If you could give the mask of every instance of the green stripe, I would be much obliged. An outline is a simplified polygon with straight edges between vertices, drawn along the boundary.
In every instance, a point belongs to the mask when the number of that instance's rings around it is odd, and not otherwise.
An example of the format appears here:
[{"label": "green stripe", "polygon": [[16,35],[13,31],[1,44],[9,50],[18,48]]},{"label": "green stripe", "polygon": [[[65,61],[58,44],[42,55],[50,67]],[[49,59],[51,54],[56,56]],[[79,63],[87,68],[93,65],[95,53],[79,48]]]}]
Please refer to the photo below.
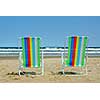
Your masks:
[{"label": "green stripe", "polygon": [[70,65],[70,56],[71,44],[71,37],[68,37],[68,60],[66,62],[67,65]]},{"label": "green stripe", "polygon": [[38,56],[37,54],[38,58],[38,67],[40,67],[40,38],[37,38],[37,48],[38,52],[37,50],[38,54]]},{"label": "green stripe", "polygon": [[23,67],[27,66],[26,65],[25,54],[25,47],[24,42],[24,38],[22,38],[22,51],[23,63]]},{"label": "green stripe", "polygon": [[87,43],[87,37],[84,37],[84,41],[82,53],[82,60],[81,65],[84,66],[85,53],[86,49],[85,51]]}]

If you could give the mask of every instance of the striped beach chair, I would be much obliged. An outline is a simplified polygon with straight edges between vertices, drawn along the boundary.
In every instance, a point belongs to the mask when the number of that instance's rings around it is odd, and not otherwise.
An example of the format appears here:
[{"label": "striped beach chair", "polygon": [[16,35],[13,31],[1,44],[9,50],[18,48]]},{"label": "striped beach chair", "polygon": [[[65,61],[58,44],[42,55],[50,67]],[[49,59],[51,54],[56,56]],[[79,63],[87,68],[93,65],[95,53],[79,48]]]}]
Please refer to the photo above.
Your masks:
[{"label": "striped beach chair", "polygon": [[87,59],[86,50],[88,39],[86,36],[72,36],[68,37],[68,56],[66,60],[66,54],[64,54],[66,53],[62,54],[62,60],[63,68],[62,66],[63,70],[63,74],[64,72],[64,68],[67,67],[72,67],[70,68],[76,67],[85,68],[86,69],[86,73],[84,74],[87,74],[87,70],[86,63]]},{"label": "striped beach chair", "polygon": [[[38,37],[33,38],[31,37],[22,37],[21,39],[22,47],[22,58],[21,55],[20,53],[19,60],[21,63],[20,59],[21,61],[21,57],[22,59],[22,64],[19,64],[22,65],[23,68],[38,68],[42,67],[42,76],[44,73],[44,67],[43,56],[43,52],[40,53],[40,38]],[[19,76],[21,71],[22,70],[19,70]]]}]

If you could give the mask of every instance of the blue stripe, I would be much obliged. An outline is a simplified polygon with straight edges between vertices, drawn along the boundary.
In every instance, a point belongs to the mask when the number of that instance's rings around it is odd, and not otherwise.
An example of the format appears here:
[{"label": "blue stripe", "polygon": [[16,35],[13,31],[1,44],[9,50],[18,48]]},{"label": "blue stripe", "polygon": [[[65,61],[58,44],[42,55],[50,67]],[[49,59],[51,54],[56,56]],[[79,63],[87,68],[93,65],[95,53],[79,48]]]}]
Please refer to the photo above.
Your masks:
[{"label": "blue stripe", "polygon": [[78,49],[78,54],[77,58],[78,56],[77,61],[77,67],[79,65],[80,59],[80,54],[81,56],[80,52],[81,54],[81,48],[82,44],[81,46],[82,42],[82,37],[79,37],[79,42],[78,46],[79,44]]},{"label": "blue stripe", "polygon": [[35,61],[36,63],[35,59],[36,61],[35,54],[35,38],[32,38],[32,48],[33,56],[32,54],[33,58],[33,66],[37,65],[36,64]]},{"label": "blue stripe", "polygon": [[28,67],[28,49],[27,45],[28,47],[27,42],[27,38],[24,38],[25,46],[25,55],[26,63],[26,67]]},{"label": "blue stripe", "polygon": [[71,43],[70,56],[70,61],[69,65],[72,66],[72,61],[73,57],[72,59],[73,55],[73,49],[74,41],[74,37],[71,37]]},{"label": "blue stripe", "polygon": [[38,65],[38,45],[37,44],[38,38],[35,38],[35,52],[36,56],[35,54],[36,62],[36,68]]}]

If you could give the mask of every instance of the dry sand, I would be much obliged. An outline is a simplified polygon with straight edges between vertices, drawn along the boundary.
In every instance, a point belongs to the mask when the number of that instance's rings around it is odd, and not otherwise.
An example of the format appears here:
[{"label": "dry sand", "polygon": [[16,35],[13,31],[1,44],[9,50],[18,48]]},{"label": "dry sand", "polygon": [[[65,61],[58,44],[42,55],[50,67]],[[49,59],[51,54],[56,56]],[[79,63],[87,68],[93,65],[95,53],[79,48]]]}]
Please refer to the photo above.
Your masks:
[{"label": "dry sand", "polygon": [[[92,57],[88,58],[87,66],[88,70],[88,75],[84,76],[65,76],[58,74],[57,74],[61,68],[61,58],[44,58],[45,74],[44,76],[34,76],[34,77],[31,75],[23,75],[20,77],[15,73],[18,73],[18,58],[14,57],[0,57],[0,83],[50,83],[48,82],[53,83],[99,83],[100,81],[100,57]],[[34,71],[33,69],[29,70],[25,69],[25,71]]]}]

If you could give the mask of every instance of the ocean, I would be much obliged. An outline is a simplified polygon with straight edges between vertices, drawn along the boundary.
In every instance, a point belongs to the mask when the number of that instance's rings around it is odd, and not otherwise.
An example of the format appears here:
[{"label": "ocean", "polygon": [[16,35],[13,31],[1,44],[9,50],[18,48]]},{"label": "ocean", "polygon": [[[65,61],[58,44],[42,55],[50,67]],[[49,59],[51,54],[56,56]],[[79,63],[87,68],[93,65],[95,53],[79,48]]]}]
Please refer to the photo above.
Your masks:
[{"label": "ocean", "polygon": [[[42,47],[39,49],[43,52],[44,56],[61,56],[62,53],[66,52],[66,56],[68,52],[68,50],[67,46],[64,50],[64,47]],[[21,47],[17,48],[19,47],[0,47],[0,56],[18,56],[20,51],[21,52],[22,52],[22,48]],[[100,47],[88,47],[86,51],[86,54],[89,56],[99,56],[100,58]]]}]

